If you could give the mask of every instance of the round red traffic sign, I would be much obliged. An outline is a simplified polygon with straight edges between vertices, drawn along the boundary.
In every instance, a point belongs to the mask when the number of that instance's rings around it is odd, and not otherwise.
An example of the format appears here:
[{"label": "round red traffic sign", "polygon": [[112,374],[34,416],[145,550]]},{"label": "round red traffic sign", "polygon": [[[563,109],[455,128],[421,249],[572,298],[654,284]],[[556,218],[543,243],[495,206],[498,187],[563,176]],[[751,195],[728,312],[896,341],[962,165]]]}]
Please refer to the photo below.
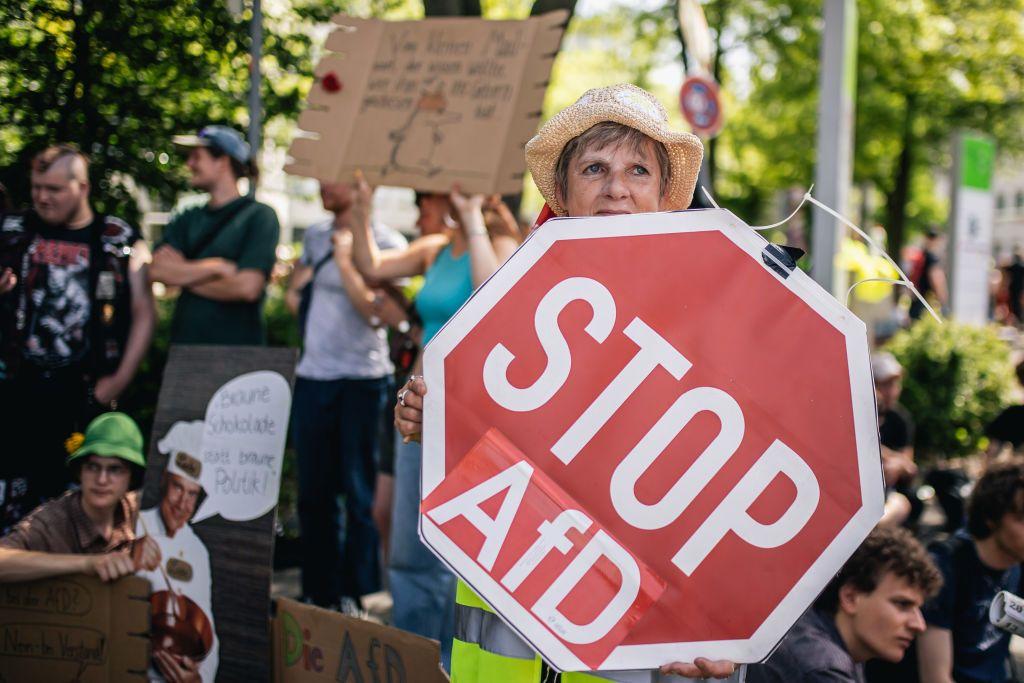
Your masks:
[{"label": "round red traffic sign", "polygon": [[691,126],[695,134],[704,137],[714,137],[721,129],[723,121],[723,116],[718,86],[712,78],[700,75],[692,75],[685,80],[680,91],[680,105],[684,117]]}]

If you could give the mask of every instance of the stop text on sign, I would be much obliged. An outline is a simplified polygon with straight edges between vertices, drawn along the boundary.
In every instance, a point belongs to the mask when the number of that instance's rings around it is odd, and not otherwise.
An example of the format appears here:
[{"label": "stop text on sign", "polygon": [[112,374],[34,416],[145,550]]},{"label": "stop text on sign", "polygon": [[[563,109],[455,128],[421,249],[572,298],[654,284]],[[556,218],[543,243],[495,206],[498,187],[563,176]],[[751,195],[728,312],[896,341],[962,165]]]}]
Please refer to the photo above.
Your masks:
[{"label": "stop text on sign", "polygon": [[[744,414],[735,400],[722,389],[705,386],[684,391],[616,467],[608,487],[616,512],[627,523],[640,530],[660,529],[674,522],[735,453],[744,435]],[[746,542],[759,548],[774,548],[789,542],[805,525],[817,507],[821,491],[812,469],[794,450],[777,438],[688,540],[682,544],[671,560],[685,574],[690,576],[730,530]],[[569,377],[572,361],[571,351],[557,323],[558,315],[573,301],[585,301],[594,313],[583,330],[600,344],[612,333],[616,318],[616,302],[608,289],[594,278],[569,277],[552,287],[539,302],[534,317],[535,330],[548,362],[539,377],[527,387],[519,388],[508,382],[507,370],[516,357],[503,344],[496,344],[485,359],[482,382],[493,401],[510,411],[525,412],[541,408],[558,393]],[[679,381],[693,365],[679,350],[638,317],[633,317],[622,332],[638,346],[637,353],[552,446],[551,451],[561,462],[569,464],[650,375],[661,367]],[[713,413],[720,421],[719,433],[664,495],[654,504],[642,503],[634,493],[637,482],[695,415],[704,411]],[[787,510],[771,524],[763,524],[751,516],[747,510],[779,474],[787,476],[796,487],[796,496]]]}]

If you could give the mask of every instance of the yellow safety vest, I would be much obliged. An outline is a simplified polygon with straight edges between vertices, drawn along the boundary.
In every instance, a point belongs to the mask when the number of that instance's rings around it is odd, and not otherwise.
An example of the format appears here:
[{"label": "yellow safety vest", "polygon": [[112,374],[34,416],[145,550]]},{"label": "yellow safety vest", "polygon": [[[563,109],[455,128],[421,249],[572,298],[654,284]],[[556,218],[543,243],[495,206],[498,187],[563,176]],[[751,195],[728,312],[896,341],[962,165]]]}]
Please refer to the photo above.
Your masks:
[{"label": "yellow safety vest", "polygon": [[[551,683],[551,679],[542,680],[544,667],[541,659],[517,633],[503,622],[491,608],[464,583],[460,580],[457,585],[456,600],[455,631],[452,650],[451,683]],[[598,675],[579,672],[566,672],[561,674],[560,683],[644,683],[681,682],[689,680],[681,677],[661,675],[657,670],[645,671],[602,672]],[[742,677],[733,680],[743,681]]]},{"label": "yellow safety vest", "polygon": [[[503,622],[493,610],[460,579],[457,583],[455,626],[450,674],[452,683],[551,683],[551,679],[542,680],[544,667],[541,659],[517,633]],[[602,672],[598,675],[579,672],[561,673],[560,683],[682,683],[693,680],[678,676],[660,674],[657,670],[641,671]],[[725,683],[745,683],[746,667],[741,666]]]},{"label": "yellow safety vest", "polygon": [[[451,683],[548,683],[542,680],[542,660],[523,639],[500,619],[488,605],[460,580],[457,585],[456,600],[455,631],[452,650]],[[561,675],[561,683],[608,683],[608,679],[582,673],[568,672]]]}]

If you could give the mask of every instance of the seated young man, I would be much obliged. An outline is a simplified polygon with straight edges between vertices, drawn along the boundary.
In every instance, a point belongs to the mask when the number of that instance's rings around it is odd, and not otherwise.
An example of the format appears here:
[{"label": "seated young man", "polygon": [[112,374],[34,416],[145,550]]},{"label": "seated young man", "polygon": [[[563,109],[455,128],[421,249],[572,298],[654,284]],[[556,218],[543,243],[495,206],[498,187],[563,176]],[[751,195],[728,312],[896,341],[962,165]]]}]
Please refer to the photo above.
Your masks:
[{"label": "seated young man", "polygon": [[917,653],[920,681],[930,683],[1003,683],[1012,679],[1008,667],[1010,635],[991,624],[988,617],[988,608],[995,595],[1002,590],[1021,594],[1023,576],[1021,564],[1024,560],[1024,466],[1018,461],[992,466],[976,484],[967,503],[967,528],[929,548],[944,577],[943,590],[924,608],[927,629],[918,642]]},{"label": "seated young man", "polygon": [[900,660],[917,635],[924,630],[925,624],[920,608],[927,599],[938,591],[942,578],[923,547],[908,531],[899,528],[877,527],[847,562],[810,609],[800,619],[768,660],[762,664],[749,667],[746,683],[862,683],[864,679],[863,663],[875,657],[894,662]]},{"label": "seated young man", "polygon": [[[1019,452],[1024,446],[1024,405],[1018,404],[1009,406],[1002,411],[993,421],[986,426],[985,433],[990,439],[990,445],[987,451],[988,456],[996,456],[1008,445],[1013,452]],[[1016,364],[1015,373],[1019,384],[1024,388],[1024,361]]]},{"label": "seated young man", "polygon": [[100,415],[89,424],[82,443],[66,460],[82,487],[44,504],[18,523],[9,534],[0,539],[0,582],[27,581],[68,574],[82,573],[97,575],[102,581],[110,581],[144,568],[151,570],[159,566],[160,554],[156,543],[148,537],[137,538],[134,532],[139,504],[135,490],[141,485],[145,471],[145,459],[142,435],[134,421],[123,413],[112,412]]}]

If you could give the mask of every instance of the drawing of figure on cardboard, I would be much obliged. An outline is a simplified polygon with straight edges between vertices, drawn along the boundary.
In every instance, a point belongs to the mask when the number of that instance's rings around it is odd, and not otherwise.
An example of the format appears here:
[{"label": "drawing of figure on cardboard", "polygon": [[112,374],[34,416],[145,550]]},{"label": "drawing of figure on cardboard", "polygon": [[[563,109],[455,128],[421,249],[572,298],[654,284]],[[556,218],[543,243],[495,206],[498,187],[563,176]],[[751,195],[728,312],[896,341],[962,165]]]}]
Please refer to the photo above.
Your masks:
[{"label": "drawing of figure on cardboard", "polygon": [[159,505],[140,511],[137,533],[152,537],[160,548],[164,565],[155,571],[141,571],[137,573],[151,583],[151,661],[147,678],[152,682],[188,679],[211,683],[215,680],[219,661],[219,643],[212,607],[212,579],[209,550],[192,528],[191,519],[207,493],[202,480],[203,464],[200,459],[204,421],[176,422],[158,443],[158,450],[169,458],[161,480]]},{"label": "drawing of figure on cardboard", "polygon": [[383,171],[384,175],[392,171],[414,173],[432,176],[443,170],[435,161],[435,154],[445,139],[444,127],[457,123],[462,119],[461,113],[448,111],[448,102],[443,90],[443,83],[438,83],[435,89],[425,89],[414,106],[406,122],[400,127],[389,132],[389,139],[393,142],[388,164]]}]

